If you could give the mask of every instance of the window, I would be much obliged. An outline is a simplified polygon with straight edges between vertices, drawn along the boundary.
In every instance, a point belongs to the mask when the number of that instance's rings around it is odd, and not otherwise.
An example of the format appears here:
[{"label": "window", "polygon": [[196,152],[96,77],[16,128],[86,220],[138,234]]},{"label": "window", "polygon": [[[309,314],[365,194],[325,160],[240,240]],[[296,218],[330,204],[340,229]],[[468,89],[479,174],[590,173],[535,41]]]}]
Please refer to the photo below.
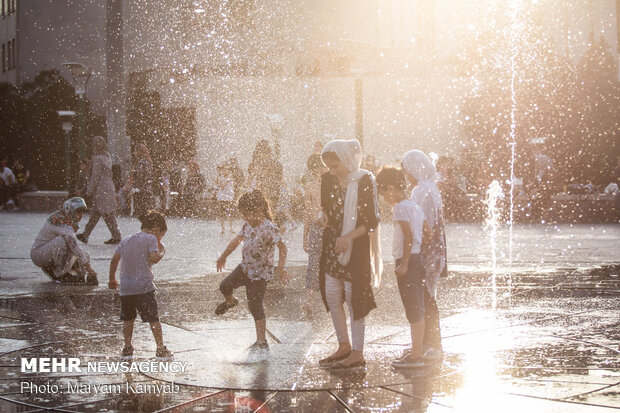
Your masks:
[{"label": "window", "polygon": [[3,19],[6,15],[5,4],[7,0],[0,0],[1,6],[1,16]]},{"label": "window", "polygon": [[8,69],[10,70],[16,68],[16,62],[15,39],[13,39],[9,41],[9,57],[8,55],[9,61],[9,65]]},{"label": "window", "polygon": [[6,71],[5,60],[5,44],[2,44],[2,72],[4,73]]},{"label": "window", "polygon": [[8,0],[10,5],[10,8],[9,12],[11,13],[15,13],[16,5],[16,0]]},{"label": "window", "polygon": [[7,71],[11,70],[13,62],[12,61],[12,41],[10,40],[8,41],[7,52],[7,61],[8,59],[7,67]]}]

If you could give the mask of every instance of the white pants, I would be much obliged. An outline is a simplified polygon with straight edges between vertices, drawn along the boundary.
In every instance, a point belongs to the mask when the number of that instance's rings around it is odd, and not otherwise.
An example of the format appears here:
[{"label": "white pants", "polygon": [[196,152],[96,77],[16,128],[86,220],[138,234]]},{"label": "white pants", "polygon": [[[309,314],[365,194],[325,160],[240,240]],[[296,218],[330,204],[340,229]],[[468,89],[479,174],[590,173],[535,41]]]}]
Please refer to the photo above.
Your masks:
[{"label": "white pants", "polygon": [[343,307],[342,298],[344,292],[349,312],[352,339],[351,344],[353,350],[363,351],[364,342],[365,324],[364,318],[353,320],[353,315],[351,298],[352,294],[352,286],[351,282],[340,280],[326,274],[325,277],[325,287],[326,299],[339,343],[349,342],[345,312]]}]

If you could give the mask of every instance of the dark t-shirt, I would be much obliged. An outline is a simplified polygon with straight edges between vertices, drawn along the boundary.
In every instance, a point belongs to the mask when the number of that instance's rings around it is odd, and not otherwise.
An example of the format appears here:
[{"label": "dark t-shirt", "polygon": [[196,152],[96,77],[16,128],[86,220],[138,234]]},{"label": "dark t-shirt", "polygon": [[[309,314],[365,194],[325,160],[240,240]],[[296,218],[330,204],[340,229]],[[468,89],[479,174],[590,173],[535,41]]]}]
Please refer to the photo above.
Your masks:
[{"label": "dark t-shirt", "polygon": [[[325,230],[323,239],[324,245],[323,249],[325,256],[325,273],[335,278],[347,281],[351,281],[351,274],[348,266],[344,266],[338,261],[339,255],[334,250],[336,239],[341,236],[344,218],[344,206],[347,189],[340,186],[337,179],[330,173],[323,175],[323,192],[321,201],[323,210],[328,219],[328,225]],[[368,174],[359,180],[357,221],[356,226],[364,225],[368,229],[375,228],[378,224],[379,220],[375,213],[375,209],[373,191],[373,182]]]}]

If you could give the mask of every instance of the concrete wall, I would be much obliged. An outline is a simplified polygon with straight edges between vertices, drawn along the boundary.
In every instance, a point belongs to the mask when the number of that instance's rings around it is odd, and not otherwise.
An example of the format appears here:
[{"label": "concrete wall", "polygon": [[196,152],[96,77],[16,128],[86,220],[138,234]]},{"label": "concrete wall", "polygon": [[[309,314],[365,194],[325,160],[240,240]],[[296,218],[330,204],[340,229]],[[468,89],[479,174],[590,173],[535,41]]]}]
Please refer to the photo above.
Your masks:
[{"label": "concrete wall", "polygon": [[97,2],[74,0],[18,0],[17,13],[19,68],[19,82],[30,81],[42,70],[57,69],[69,80],[71,80],[70,72],[61,66],[62,62],[77,61],[89,66],[94,74],[87,86],[87,94],[93,103],[96,110],[103,112],[105,97],[105,1]]},{"label": "concrete wall", "polygon": [[[327,135],[344,138],[355,138],[354,77],[289,78],[285,80],[277,78],[240,78],[226,79],[218,78],[204,79],[194,85],[171,85],[163,89],[162,101],[168,106],[195,105],[198,140],[197,155],[201,167],[210,175],[215,173],[215,166],[231,153],[235,153],[244,167],[248,165],[256,141],[262,138],[274,139],[273,126],[281,130],[281,150],[286,171],[290,182],[303,172],[306,159],[315,140],[328,141]],[[364,76],[363,81],[365,152],[374,154],[381,163],[394,162],[410,149],[417,148],[442,154],[457,154],[460,149],[461,134],[457,113],[465,91],[446,82],[442,76],[422,79],[410,77],[380,77]],[[268,120],[271,114],[281,114],[282,122],[275,125]]]},{"label": "concrete wall", "polygon": [[[492,29],[505,33],[510,22],[510,11],[505,3],[492,0],[446,0],[431,2],[419,7],[420,2],[405,0],[289,0],[274,2],[257,0],[252,12],[254,24],[245,29],[227,24],[226,13],[214,15],[205,2],[179,1],[175,6],[144,0],[128,3],[126,26],[127,71],[151,70],[152,88],[162,91],[163,106],[197,106],[198,160],[207,172],[213,173],[215,164],[234,151],[246,166],[255,142],[261,138],[274,136],[268,114],[281,114],[282,152],[294,175],[300,173],[313,141],[329,135],[352,138],[355,134],[353,85],[355,73],[363,73],[365,150],[375,154],[380,162],[391,162],[412,147],[453,155],[460,151],[462,134],[458,119],[463,97],[467,91],[467,81],[446,68],[469,44],[472,32]],[[540,25],[559,51],[574,60],[580,58],[587,48],[590,29],[604,36],[614,53],[616,49],[615,4],[613,0],[577,0],[569,2],[550,0],[539,4],[532,21],[519,22]],[[346,55],[352,69],[347,77],[336,73],[304,78],[295,75],[296,65],[303,59],[327,59]],[[251,71],[263,64],[273,71],[263,76],[211,75],[210,68],[240,63],[249,65]],[[435,67],[425,60],[433,50],[437,58]],[[176,75],[184,71],[191,74],[184,78]],[[205,13],[196,13],[203,3]],[[434,32],[432,39],[423,31]]]},{"label": "concrete wall", "polygon": [[[18,60],[19,40],[17,37],[17,17],[16,13],[12,13],[8,14],[8,10],[6,10],[6,3],[5,5],[5,16],[0,19],[0,45],[4,45],[5,49],[5,66],[8,62],[6,55],[8,52],[8,42],[15,39],[17,49],[15,55]],[[17,83],[19,65],[15,69],[5,70],[3,73],[0,69],[0,82],[7,82],[15,84]]]},{"label": "concrete wall", "polygon": [[[457,152],[461,134],[457,118],[466,83],[451,73],[424,63],[424,56],[434,50],[440,62],[455,58],[467,45],[469,34],[490,25],[501,31],[510,23],[505,3],[492,0],[446,0],[425,2],[406,0],[255,0],[247,21],[224,10],[217,9],[221,3],[204,0],[181,0],[174,2],[151,0],[124,0],[125,74],[135,71],[152,71],[152,88],[162,91],[164,106],[197,106],[199,160],[207,170],[234,149],[246,165],[254,143],[258,138],[271,137],[273,127],[266,115],[277,113],[282,115],[283,154],[297,166],[301,165],[313,140],[328,134],[345,137],[354,137],[353,78],[363,72],[366,151],[375,153],[381,162],[392,161],[411,146],[442,153]],[[60,67],[63,61],[81,61],[96,72],[88,86],[88,96],[103,114],[105,100],[105,1],[57,0],[19,0],[17,21],[12,23],[10,18],[0,22],[0,36],[11,32],[13,24],[18,29],[19,69],[21,80],[31,80],[41,70]],[[534,18],[551,37],[557,48],[573,59],[579,59],[587,47],[590,30],[603,35],[615,54],[617,50],[616,4],[614,0],[549,0],[541,3]],[[350,64],[348,77],[333,73],[310,78],[296,76],[295,71],[300,61],[322,58],[322,63],[345,56]],[[252,71],[269,73],[239,77],[234,74],[213,77],[210,69],[244,64]],[[184,71],[196,74],[179,83],[177,75]]]}]

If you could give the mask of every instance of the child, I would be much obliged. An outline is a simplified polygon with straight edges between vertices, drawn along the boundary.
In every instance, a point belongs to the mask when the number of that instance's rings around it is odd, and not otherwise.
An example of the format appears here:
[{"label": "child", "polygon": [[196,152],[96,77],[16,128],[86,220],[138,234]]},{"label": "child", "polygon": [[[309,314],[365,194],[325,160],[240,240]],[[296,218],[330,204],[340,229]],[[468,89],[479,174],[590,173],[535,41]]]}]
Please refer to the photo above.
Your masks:
[{"label": "child", "polygon": [[140,314],[143,322],[149,322],[157,345],[156,357],[167,359],[172,358],[172,353],[163,345],[162,329],[159,321],[155,289],[151,267],[162,259],[165,253],[165,248],[161,241],[167,230],[165,218],[160,212],[151,210],[140,216],[142,231],[122,240],[115,253],[110,264],[109,281],[109,289],[116,289],[119,285],[115,279],[115,275],[119,261],[121,261],[120,280],[121,319],[124,323],[123,325],[124,347],[120,355],[129,358],[133,356],[132,337],[136,311]]},{"label": "child", "polygon": [[410,326],[412,349],[391,364],[395,367],[417,368],[424,366],[423,351],[424,319],[424,283],[425,273],[420,254],[424,228],[424,233],[428,238],[430,229],[424,221],[424,215],[420,207],[407,197],[406,191],[407,185],[403,171],[392,167],[384,167],[376,177],[379,193],[393,208],[394,233],[393,244],[393,252],[396,263],[395,271],[400,294]]},{"label": "child", "polygon": [[440,320],[437,302],[437,285],[440,276],[447,274],[446,259],[446,241],[443,217],[443,204],[439,190],[436,183],[436,169],[426,154],[418,150],[411,150],[402,157],[402,167],[406,177],[413,187],[411,199],[421,207],[431,232],[430,240],[422,252],[422,258],[425,271],[425,322],[424,345],[427,349],[424,358],[432,360],[440,360],[443,356],[440,328]]},{"label": "child", "polygon": [[305,302],[301,308],[308,316],[312,316],[312,310],[315,306],[315,299],[316,293],[320,291],[319,282],[319,272],[322,238],[322,230],[316,222],[318,215],[321,211],[321,176],[325,169],[320,154],[312,153],[307,160],[307,169],[309,174],[309,178],[304,187],[304,212],[303,245],[304,250],[308,255],[308,261],[305,290],[306,292]]},{"label": "child", "polygon": [[242,286],[246,286],[246,291],[249,309],[255,321],[256,335],[256,342],[250,346],[250,351],[265,350],[269,349],[266,337],[266,321],[263,303],[268,281],[273,277],[273,258],[276,244],[279,250],[279,260],[276,272],[281,282],[286,285],[290,278],[284,267],[287,253],[287,249],[273,221],[268,202],[260,190],[255,190],[241,196],[238,203],[238,208],[244,220],[242,228],[238,235],[230,242],[223,253],[216,261],[217,271],[223,271],[226,259],[243,240],[242,261],[220,284],[220,289],[226,300],[215,309],[215,315],[221,315],[237,305],[238,301],[233,295],[233,290]]}]

